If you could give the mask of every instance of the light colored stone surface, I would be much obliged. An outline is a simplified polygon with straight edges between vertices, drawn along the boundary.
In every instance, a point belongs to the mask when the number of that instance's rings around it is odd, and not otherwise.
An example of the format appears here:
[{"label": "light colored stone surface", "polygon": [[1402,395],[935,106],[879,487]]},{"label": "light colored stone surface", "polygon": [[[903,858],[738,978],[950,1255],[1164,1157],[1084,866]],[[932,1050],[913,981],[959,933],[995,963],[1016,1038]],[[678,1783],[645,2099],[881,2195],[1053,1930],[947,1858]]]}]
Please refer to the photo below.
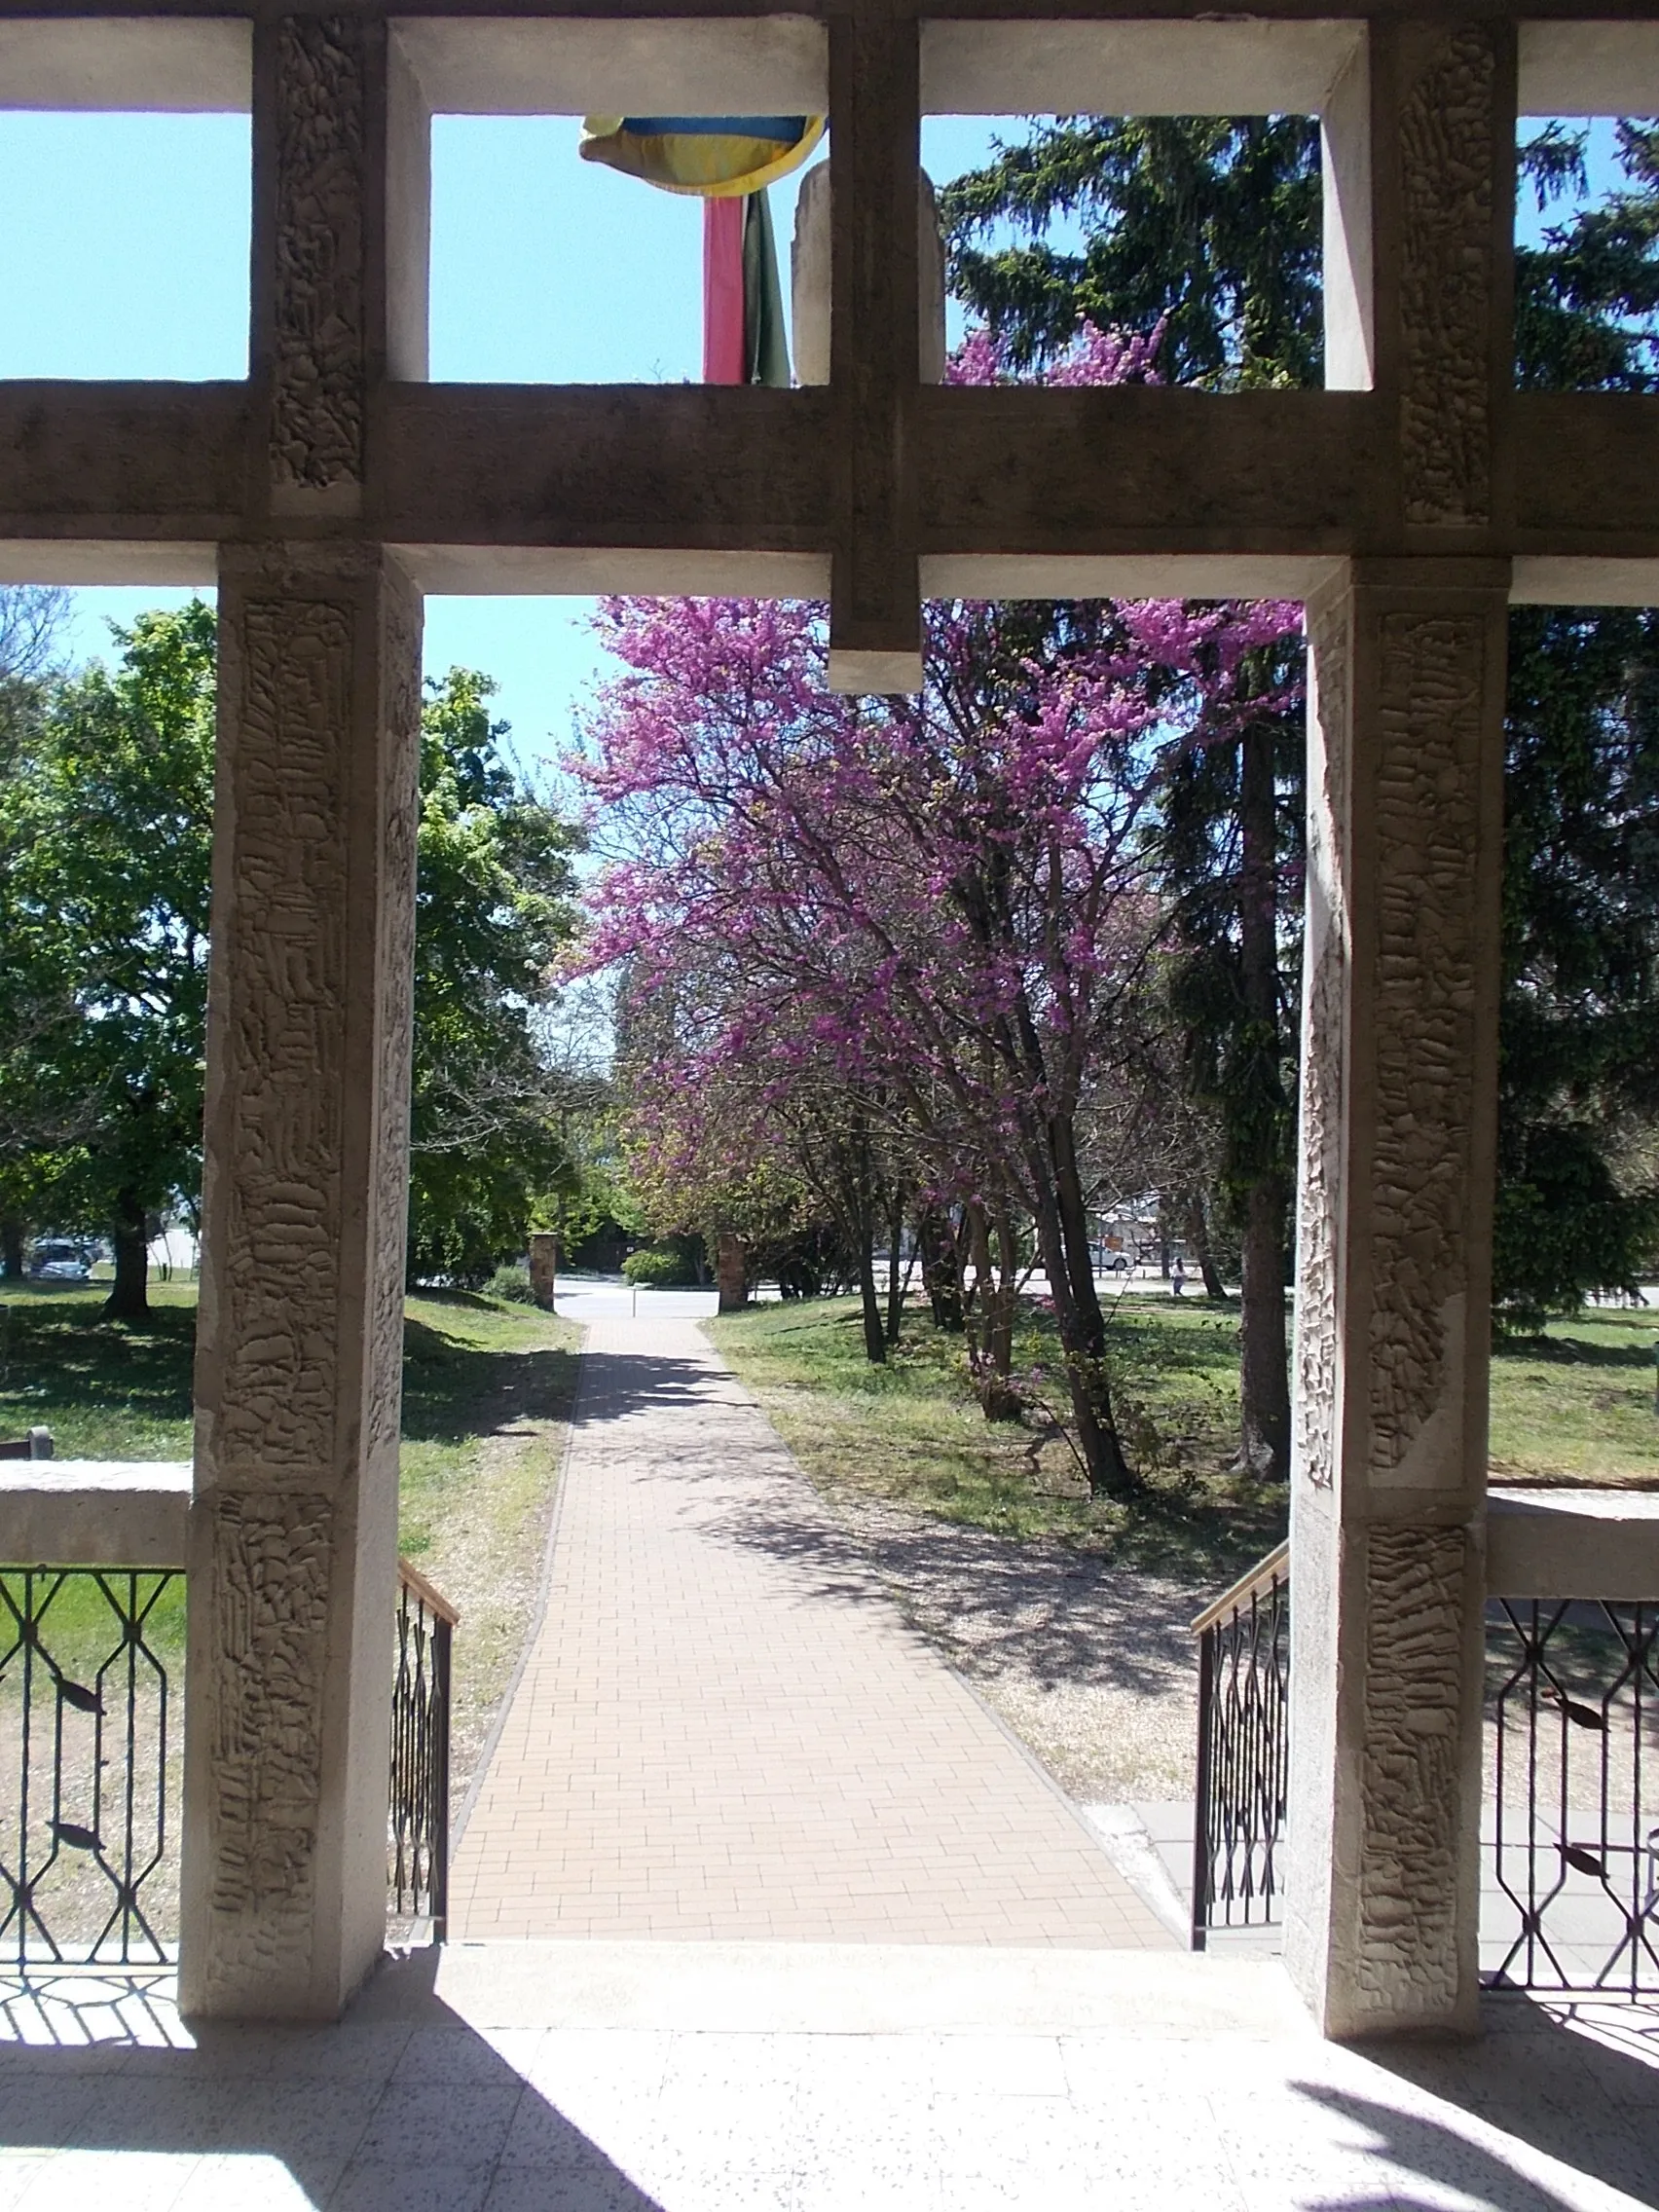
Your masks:
[{"label": "light colored stone surface", "polygon": [[1487,1588],[1492,1595],[1515,1598],[1579,1596],[1650,1603],[1659,1601],[1659,1495],[1630,1491],[1505,1489],[1489,1492]]},{"label": "light colored stone surface", "polygon": [[380,1952],[385,1929],[387,1763],[392,1674],[413,954],[420,608],[404,577],[377,549],[286,546],[229,556],[221,600],[214,894],[191,1575],[181,1868],[181,1971],[189,2009],[229,2016],[334,2016]]},{"label": "light colored stone surface", "polygon": [[1488,2007],[1486,2044],[1344,2049],[1317,2041],[1275,1967],[1166,1956],[866,1947],[590,1944],[464,1949],[412,1958],[387,1971],[337,2028],[184,2029],[164,1981],[0,1988],[0,2205],[35,2212],[790,2212],[877,2206],[900,2212],[1626,2212],[1657,2201],[1659,2089],[1649,2015],[1606,2009],[1571,2018],[1515,2001]]},{"label": "light colored stone surface", "polygon": [[558,1510],[547,1615],[461,1840],[451,1881],[451,1929],[459,1937],[623,1936],[1166,1946],[1170,1938],[1119,1875],[1064,1799],[922,1638],[904,1625],[877,1574],[856,1555],[766,1423],[689,1321],[598,1322],[588,1337],[572,1444]]},{"label": "light colored stone surface", "polygon": [[180,1567],[184,1565],[192,1472],[190,1461],[0,1460],[0,1560],[20,1565],[39,1563]]}]

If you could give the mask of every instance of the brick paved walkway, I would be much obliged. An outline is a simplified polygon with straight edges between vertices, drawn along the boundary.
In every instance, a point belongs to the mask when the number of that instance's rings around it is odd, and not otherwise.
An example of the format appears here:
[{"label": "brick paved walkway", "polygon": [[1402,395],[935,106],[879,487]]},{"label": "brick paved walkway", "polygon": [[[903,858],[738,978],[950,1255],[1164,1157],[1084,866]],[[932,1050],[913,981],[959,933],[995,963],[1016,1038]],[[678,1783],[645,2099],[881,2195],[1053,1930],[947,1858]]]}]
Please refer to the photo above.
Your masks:
[{"label": "brick paved walkway", "polygon": [[643,1320],[599,1322],[587,1338],[573,1442],[560,1498],[548,1611],[461,1844],[452,1879],[451,1933],[460,1938],[563,1936],[819,1939],[1168,1947],[1171,1941],[1054,1790],[926,1642],[910,1631],[694,1323]]}]

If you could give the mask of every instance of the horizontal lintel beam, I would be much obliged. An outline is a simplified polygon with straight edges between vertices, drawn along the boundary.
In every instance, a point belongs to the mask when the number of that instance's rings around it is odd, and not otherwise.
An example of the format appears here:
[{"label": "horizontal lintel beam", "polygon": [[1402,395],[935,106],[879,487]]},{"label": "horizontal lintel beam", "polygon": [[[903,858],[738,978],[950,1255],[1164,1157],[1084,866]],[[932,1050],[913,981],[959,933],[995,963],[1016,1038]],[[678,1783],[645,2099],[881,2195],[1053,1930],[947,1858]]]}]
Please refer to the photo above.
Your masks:
[{"label": "horizontal lintel beam", "polygon": [[[1659,558],[1659,397],[1519,394],[1514,405],[1513,525],[1470,534],[1400,529],[1378,397],[1364,392],[1258,392],[1226,397],[1127,386],[1105,389],[922,387],[914,414],[918,545],[930,578],[1014,561],[1161,559],[1297,561],[1448,552],[1583,564]],[[708,590],[754,588],[728,577],[816,577],[832,543],[830,391],[689,387],[556,387],[409,384],[385,386],[371,405],[365,443],[368,477],[360,518],[306,525],[298,535],[351,535],[424,548],[424,572],[465,574],[470,591],[553,589],[531,578],[558,571],[533,554],[595,555],[570,573],[600,574],[609,552],[773,556],[786,566],[711,568]],[[240,384],[0,383],[0,539],[14,541],[4,571],[18,573],[17,541],[55,541],[84,581],[91,548],[108,545],[156,581],[174,555],[197,574],[203,546],[297,528],[256,519],[248,389]],[[694,572],[648,562],[640,576]]]}]

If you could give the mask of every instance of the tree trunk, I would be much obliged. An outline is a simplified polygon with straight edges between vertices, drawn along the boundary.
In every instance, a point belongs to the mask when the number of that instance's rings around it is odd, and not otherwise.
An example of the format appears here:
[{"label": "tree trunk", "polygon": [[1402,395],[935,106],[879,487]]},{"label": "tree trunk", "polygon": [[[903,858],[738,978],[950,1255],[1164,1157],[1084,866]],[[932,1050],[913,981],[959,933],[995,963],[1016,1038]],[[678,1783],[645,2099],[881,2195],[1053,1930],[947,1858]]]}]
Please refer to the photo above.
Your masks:
[{"label": "tree trunk", "polygon": [[1242,1242],[1241,1324],[1241,1460],[1254,1474],[1283,1481],[1289,1474],[1290,1414],[1283,1246],[1286,1209],[1282,1184],[1263,1175],[1249,1189]]},{"label": "tree trunk", "polygon": [[143,1207],[124,1202],[111,1228],[116,1276],[102,1310],[104,1317],[124,1321],[141,1320],[148,1316],[147,1287],[148,1273],[146,1220]]},{"label": "tree trunk", "polygon": [[1240,740],[1239,801],[1240,854],[1239,893],[1240,977],[1254,1075],[1254,1171],[1244,1192],[1241,1300],[1241,1458],[1254,1472],[1282,1480],[1288,1475],[1290,1419],[1283,1269],[1287,1185],[1274,1135],[1284,1117],[1280,1058],[1276,877],[1277,829],[1272,729],[1264,722],[1251,722]]},{"label": "tree trunk", "polygon": [[889,1219],[887,1296],[886,1300],[885,1342],[890,1350],[900,1342],[907,1280],[902,1270],[902,1253],[904,1213],[904,1199],[901,1191],[895,1195]]},{"label": "tree trunk", "polygon": [[977,1202],[967,1207],[967,1228],[975,1271],[974,1318],[968,1332],[970,1366],[981,1409],[988,1421],[1017,1419],[1023,1409],[1022,1402],[1012,1384],[1012,1317],[1005,1309],[1010,1303],[1008,1286],[999,1283],[992,1264],[990,1235],[984,1207]]},{"label": "tree trunk", "polygon": [[922,1277],[936,1328],[945,1333],[962,1334],[965,1322],[961,1277],[957,1258],[955,1237],[939,1209],[929,1208],[920,1213],[917,1226],[917,1239],[922,1258]]},{"label": "tree trunk", "polygon": [[1097,1329],[1090,1331],[1086,1308],[1080,1307],[1070,1275],[1058,1204],[1050,1191],[1038,1212],[1036,1223],[1040,1254],[1052,1295],[1056,1327],[1065,1360],[1067,1384],[1079,1451],[1092,1494],[1122,1497],[1136,1494],[1140,1486],[1128,1463],[1116,1429],[1104,1361],[1104,1323],[1089,1284]]},{"label": "tree trunk", "polygon": [[858,1265],[865,1346],[868,1362],[881,1366],[886,1361],[887,1347],[880,1298],[876,1287],[873,1270],[873,1225],[867,1211],[861,1225],[858,1239]]},{"label": "tree trunk", "polygon": [[1069,1127],[1051,1124],[1041,1141],[1035,1179],[1041,1202],[1035,1219],[1039,1249],[1053,1300],[1056,1327],[1066,1359],[1067,1380],[1080,1452],[1092,1494],[1121,1497],[1136,1494],[1141,1487],[1124,1454],[1116,1428],[1105,1360],[1105,1322],[1094,1284],[1086,1201]]},{"label": "tree trunk", "polygon": [[24,1225],[13,1216],[0,1221],[0,1279],[18,1282],[24,1278]]},{"label": "tree trunk", "polygon": [[1190,1201],[1189,1234],[1198,1265],[1206,1296],[1215,1301],[1224,1301],[1226,1296],[1225,1286],[1215,1263],[1208,1231],[1208,1216],[1202,1193],[1195,1192]]}]

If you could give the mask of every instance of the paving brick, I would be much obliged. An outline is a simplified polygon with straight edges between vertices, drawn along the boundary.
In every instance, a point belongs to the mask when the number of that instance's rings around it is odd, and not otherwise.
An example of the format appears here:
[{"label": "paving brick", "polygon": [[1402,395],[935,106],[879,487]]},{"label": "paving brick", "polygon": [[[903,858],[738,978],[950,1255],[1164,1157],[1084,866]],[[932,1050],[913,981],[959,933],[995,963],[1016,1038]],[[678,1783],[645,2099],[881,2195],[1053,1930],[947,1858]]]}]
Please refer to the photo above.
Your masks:
[{"label": "paving brick", "polygon": [[1171,1940],[1074,1816],[930,1645],[915,1633],[693,1323],[622,1320],[596,1325],[586,1343],[572,1442],[559,1502],[546,1616],[460,1846],[452,1882],[452,1932],[469,1936],[628,1936],[1168,1947]]}]

